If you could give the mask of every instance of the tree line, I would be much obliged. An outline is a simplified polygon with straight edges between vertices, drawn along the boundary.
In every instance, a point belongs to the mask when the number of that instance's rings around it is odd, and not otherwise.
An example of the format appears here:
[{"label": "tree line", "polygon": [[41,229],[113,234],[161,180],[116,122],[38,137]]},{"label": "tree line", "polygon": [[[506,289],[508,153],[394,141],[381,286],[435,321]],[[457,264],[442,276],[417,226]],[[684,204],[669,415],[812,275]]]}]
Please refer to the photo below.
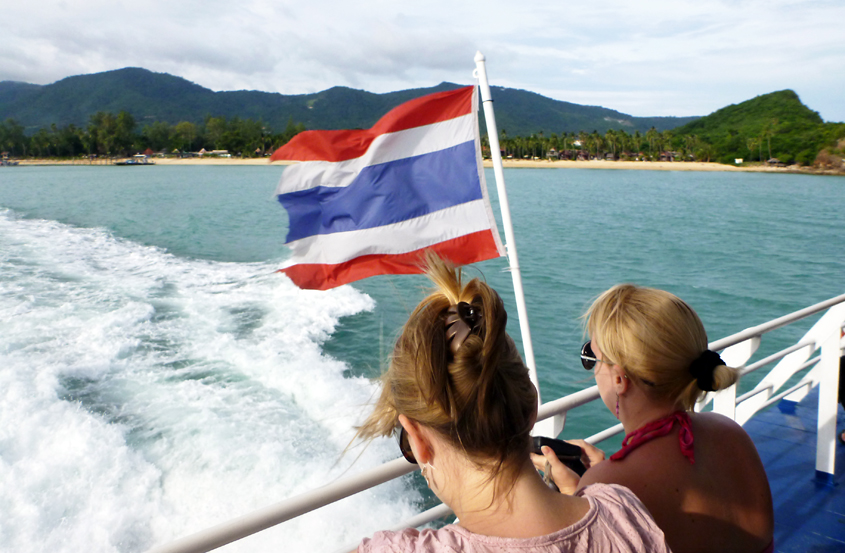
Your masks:
[{"label": "tree line", "polygon": [[[765,122],[757,132],[728,129],[718,133],[690,133],[683,127],[671,130],[657,131],[653,126],[649,131],[628,133],[623,129],[600,132],[553,133],[546,137],[542,131],[528,136],[509,137],[505,129],[501,129],[499,141],[503,157],[519,159],[576,159],[700,161],[733,164],[738,159],[748,162],[765,162],[776,161],[786,164],[812,165],[819,163],[818,155],[845,156],[845,123],[825,123],[798,130],[786,128],[775,118]],[[481,140],[485,155],[489,155],[489,142],[485,135]]]},{"label": "tree line", "polygon": [[[669,156],[674,159],[711,161],[716,153],[713,146],[701,140],[695,135],[675,136],[671,130],[658,131],[653,127],[643,134],[639,131],[629,134],[623,129],[615,130],[611,129],[602,134],[597,131],[572,133],[553,133],[548,136],[541,132],[525,137],[521,136],[509,137],[505,128],[500,131],[500,147],[504,156],[522,159],[557,157],[561,159],[633,159],[658,160]],[[490,148],[485,136],[484,143]]]},{"label": "tree line", "polygon": [[125,110],[115,114],[108,112],[99,112],[91,116],[86,127],[79,127],[72,124],[59,128],[54,124],[47,128],[42,128],[30,135],[25,132],[25,128],[12,118],[0,123],[0,152],[13,157],[69,157],[91,156],[124,157],[150,150],[154,152],[177,153],[197,152],[201,150],[225,150],[244,157],[259,157],[286,143],[295,135],[305,129],[303,124],[290,121],[282,132],[274,133],[258,120],[207,116],[201,124],[185,121],[173,125],[160,121],[147,124],[137,131],[138,125],[134,117]]},{"label": "tree line", "polygon": [[[527,158],[640,160],[711,161],[732,164],[736,158],[752,161],[764,162],[775,157],[786,163],[813,164],[821,151],[834,155],[844,155],[842,141],[845,136],[845,123],[787,125],[775,118],[766,121],[756,129],[728,128],[691,133],[692,124],[672,130],[658,131],[653,127],[645,133],[611,129],[605,132],[552,133],[548,136],[541,132],[527,136],[510,136],[502,128],[499,141],[504,156],[519,159]],[[146,151],[184,154],[203,150],[223,150],[245,157],[259,157],[271,152],[305,129],[305,125],[289,120],[283,132],[275,133],[258,120],[207,116],[201,124],[183,121],[173,125],[160,121],[147,124],[137,131],[138,125],[131,113],[122,111],[117,114],[102,112],[91,115],[87,127],[78,127],[72,124],[59,128],[54,124],[27,136],[24,127],[11,118],[0,124],[0,152],[11,157],[72,157],[91,156],[124,157]],[[489,156],[489,142],[485,134],[482,138],[483,150]]]}]

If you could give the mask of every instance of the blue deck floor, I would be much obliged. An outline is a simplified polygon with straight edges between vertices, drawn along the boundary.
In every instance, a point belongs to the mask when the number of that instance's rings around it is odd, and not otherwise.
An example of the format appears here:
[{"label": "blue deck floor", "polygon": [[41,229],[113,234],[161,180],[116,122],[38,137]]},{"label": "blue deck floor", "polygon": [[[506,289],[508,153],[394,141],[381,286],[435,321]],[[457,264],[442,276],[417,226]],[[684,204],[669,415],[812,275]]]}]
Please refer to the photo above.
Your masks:
[{"label": "blue deck floor", "polygon": [[[775,514],[775,551],[779,553],[845,553],[845,445],[837,442],[835,475],[832,483],[821,484],[816,478],[815,472],[817,389],[799,404],[784,402],[753,417],[744,427],[754,441],[765,466],[772,490]],[[840,406],[838,417],[838,432],[845,430],[845,413]]]}]

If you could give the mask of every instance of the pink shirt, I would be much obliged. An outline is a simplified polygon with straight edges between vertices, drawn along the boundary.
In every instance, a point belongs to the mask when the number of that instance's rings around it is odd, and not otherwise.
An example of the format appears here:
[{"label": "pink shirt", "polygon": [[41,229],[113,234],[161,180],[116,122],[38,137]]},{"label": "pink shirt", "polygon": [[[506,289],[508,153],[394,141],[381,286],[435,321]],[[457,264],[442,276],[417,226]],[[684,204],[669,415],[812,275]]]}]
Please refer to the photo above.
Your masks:
[{"label": "pink shirt", "polygon": [[546,536],[521,539],[494,537],[476,534],[456,525],[449,525],[437,530],[406,529],[400,532],[377,532],[372,539],[364,539],[357,549],[359,553],[541,553],[563,552],[572,553],[603,552],[670,553],[663,534],[639,499],[628,489],[620,485],[596,483],[580,490],[578,494],[589,501],[590,507],[586,515],[576,523]]}]

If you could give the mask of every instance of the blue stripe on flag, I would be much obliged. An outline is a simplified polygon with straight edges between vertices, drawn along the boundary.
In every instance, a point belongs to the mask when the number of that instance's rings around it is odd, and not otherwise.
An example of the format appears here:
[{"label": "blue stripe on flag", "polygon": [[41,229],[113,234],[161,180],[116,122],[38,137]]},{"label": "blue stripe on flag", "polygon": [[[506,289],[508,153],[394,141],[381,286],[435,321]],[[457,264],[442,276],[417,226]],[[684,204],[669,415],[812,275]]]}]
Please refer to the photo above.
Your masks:
[{"label": "blue stripe on flag", "polygon": [[446,208],[483,198],[477,171],[475,144],[473,140],[436,152],[365,167],[348,187],[318,187],[277,196],[289,214],[289,232],[285,241],[290,242],[314,235],[373,228],[414,218]]}]

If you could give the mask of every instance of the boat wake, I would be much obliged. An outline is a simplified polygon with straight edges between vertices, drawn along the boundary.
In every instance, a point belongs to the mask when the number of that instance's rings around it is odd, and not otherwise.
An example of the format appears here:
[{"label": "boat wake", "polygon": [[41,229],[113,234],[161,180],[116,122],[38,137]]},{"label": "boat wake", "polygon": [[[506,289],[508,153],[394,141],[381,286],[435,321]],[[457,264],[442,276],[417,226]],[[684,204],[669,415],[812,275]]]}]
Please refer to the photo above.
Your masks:
[{"label": "boat wake", "polygon": [[[344,474],[360,452],[363,458],[351,472],[395,457],[395,446],[387,441],[341,456],[375,387],[368,379],[344,377],[346,365],[326,355],[321,348],[342,317],[373,309],[373,299],[349,286],[323,294],[299,290],[270,263],[229,263],[180,258],[160,249],[120,239],[101,229],[78,228],[44,220],[20,218],[14,211],[0,210],[0,411],[0,534],[8,551],[139,551],[324,484]],[[253,551],[281,543],[314,544],[344,541],[348,536],[411,515],[416,496],[402,483],[392,483],[370,495],[332,506],[333,524],[308,517],[231,546],[232,550]]]}]

